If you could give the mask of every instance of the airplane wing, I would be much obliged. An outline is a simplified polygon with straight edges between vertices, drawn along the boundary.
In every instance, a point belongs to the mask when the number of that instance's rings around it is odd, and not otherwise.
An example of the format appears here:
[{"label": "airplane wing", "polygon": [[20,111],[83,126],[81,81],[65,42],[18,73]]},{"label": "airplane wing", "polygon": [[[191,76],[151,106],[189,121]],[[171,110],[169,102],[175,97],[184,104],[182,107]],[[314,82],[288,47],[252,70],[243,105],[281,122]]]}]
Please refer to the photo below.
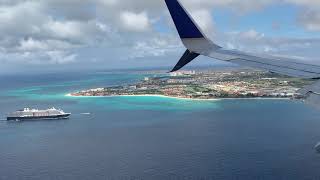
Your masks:
[{"label": "airplane wing", "polygon": [[[171,72],[177,71],[186,65],[200,55],[202,55],[216,59],[226,61],[240,65],[251,67],[289,76],[310,79],[320,79],[320,65],[311,64],[301,61],[279,57],[263,55],[252,54],[234,50],[228,50],[221,47],[213,42],[208,38],[206,36],[178,0],[165,0],[165,1],[180,37],[184,45],[187,49],[186,51],[177,64],[172,70]],[[312,86],[305,87],[307,88],[299,92],[306,96],[306,100],[308,101],[316,99],[315,96],[319,96],[319,97],[316,101],[320,100],[320,82],[320,81]],[[320,108],[320,101],[319,106]]]}]

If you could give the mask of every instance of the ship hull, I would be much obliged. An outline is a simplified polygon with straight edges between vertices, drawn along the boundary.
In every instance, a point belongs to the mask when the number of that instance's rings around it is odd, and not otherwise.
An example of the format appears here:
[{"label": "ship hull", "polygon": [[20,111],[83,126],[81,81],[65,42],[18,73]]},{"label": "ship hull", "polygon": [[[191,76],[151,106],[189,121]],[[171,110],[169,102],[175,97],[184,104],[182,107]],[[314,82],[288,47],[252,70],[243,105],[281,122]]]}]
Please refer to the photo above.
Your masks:
[{"label": "ship hull", "polygon": [[63,115],[59,115],[43,116],[33,116],[17,117],[7,117],[8,122],[9,121],[13,120],[17,121],[18,119],[18,121],[31,120],[49,120],[64,119],[68,119],[71,114],[61,114]]}]

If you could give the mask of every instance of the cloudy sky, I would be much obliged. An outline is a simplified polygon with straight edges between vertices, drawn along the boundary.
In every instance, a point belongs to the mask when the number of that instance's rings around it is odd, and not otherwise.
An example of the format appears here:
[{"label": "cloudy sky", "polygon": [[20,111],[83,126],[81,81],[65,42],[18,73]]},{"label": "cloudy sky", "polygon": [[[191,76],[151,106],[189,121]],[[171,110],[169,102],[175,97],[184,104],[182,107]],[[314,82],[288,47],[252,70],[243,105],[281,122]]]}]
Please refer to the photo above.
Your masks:
[{"label": "cloudy sky", "polygon": [[[54,71],[58,69],[71,70],[84,69],[110,69],[140,67],[174,66],[184,50],[175,30],[163,0],[0,0],[0,72],[21,72],[31,70]],[[265,53],[314,61],[320,60],[320,0],[180,0],[204,30],[217,44],[233,49]],[[200,58],[193,64],[214,63],[211,59]]]}]

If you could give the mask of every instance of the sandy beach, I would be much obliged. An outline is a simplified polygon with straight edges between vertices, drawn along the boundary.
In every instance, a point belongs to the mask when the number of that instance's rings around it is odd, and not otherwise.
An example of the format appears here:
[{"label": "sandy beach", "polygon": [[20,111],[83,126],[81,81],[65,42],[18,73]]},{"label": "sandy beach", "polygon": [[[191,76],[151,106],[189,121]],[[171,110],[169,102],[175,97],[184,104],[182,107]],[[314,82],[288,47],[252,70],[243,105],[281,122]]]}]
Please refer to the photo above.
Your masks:
[{"label": "sandy beach", "polygon": [[167,98],[183,100],[206,101],[211,101],[228,100],[242,100],[240,99],[247,100],[251,100],[249,99],[256,100],[290,100],[290,98],[279,98],[273,97],[275,98],[269,97],[261,97],[243,98],[219,98],[205,99],[189,98],[177,97],[161,95],[146,95],[148,94],[142,95],[121,95],[103,96],[74,96],[70,93],[65,95],[67,97],[71,97],[88,98],[93,97],[97,98],[101,97],[156,97]]},{"label": "sandy beach", "polygon": [[202,99],[190,98],[176,97],[161,95],[146,95],[148,94],[142,95],[120,95],[104,96],[74,96],[70,93],[65,95],[67,97],[88,97],[86,98],[91,97],[154,97],[169,98],[173,99],[188,100],[205,101],[217,101],[221,99]]}]

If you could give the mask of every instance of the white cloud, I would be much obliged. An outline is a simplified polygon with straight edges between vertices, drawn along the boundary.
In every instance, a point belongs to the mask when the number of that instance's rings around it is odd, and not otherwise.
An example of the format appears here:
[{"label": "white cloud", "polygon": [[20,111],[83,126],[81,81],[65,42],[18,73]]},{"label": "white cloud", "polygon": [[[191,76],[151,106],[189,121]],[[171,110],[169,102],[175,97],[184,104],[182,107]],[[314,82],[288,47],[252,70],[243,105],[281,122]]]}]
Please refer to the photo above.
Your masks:
[{"label": "white cloud", "polygon": [[0,4],[0,33],[2,34],[19,36],[23,36],[27,34],[33,34],[38,32],[37,30],[39,25],[43,24],[46,20],[46,16],[43,16],[43,9],[38,3],[34,2],[29,2],[28,1],[12,6],[1,6]]},{"label": "white cloud", "polygon": [[50,33],[54,34],[52,35],[58,37],[63,38],[81,38],[83,34],[82,33],[81,24],[78,22],[66,21],[68,22],[53,21],[49,21],[46,25],[45,23],[45,27]]},{"label": "white cloud", "polygon": [[77,55],[69,52],[63,51],[40,51],[34,52],[27,51],[23,52],[19,52],[9,53],[0,52],[0,60],[2,63],[27,64],[39,65],[58,64],[67,64],[76,61]]},{"label": "white cloud", "polygon": [[[39,1],[29,0],[0,0],[0,56],[0,62],[27,64],[61,64],[87,61],[87,59],[106,59],[100,62],[118,61],[113,59],[122,59],[148,57],[165,57],[176,53],[182,49],[181,43],[176,35],[167,32],[165,28],[174,28],[163,0],[158,1],[142,0],[93,0],[89,1],[71,0],[43,0]],[[204,31],[210,36],[214,34],[216,40],[224,46],[244,50],[251,50],[259,52],[282,53],[296,53],[299,57],[303,51],[306,55],[316,56],[316,53],[310,53],[311,49],[315,49],[320,46],[319,39],[298,39],[294,37],[288,38],[272,38],[252,28],[245,31],[221,33],[215,26],[212,16],[212,11],[221,8],[230,10],[237,16],[253,11],[258,11],[265,7],[279,3],[284,3],[296,5],[301,12],[297,15],[297,24],[309,31],[320,31],[320,1],[314,0],[224,0],[181,0]],[[164,17],[170,22],[170,27],[159,27],[159,23]],[[296,51],[299,47],[302,51]]]},{"label": "white cloud", "polygon": [[118,0],[100,0],[101,3],[108,6],[113,6],[117,4]]},{"label": "white cloud", "polygon": [[285,2],[294,4],[301,7],[301,9],[298,15],[298,22],[305,28],[310,31],[316,31],[320,32],[320,1],[318,0],[284,0]]},{"label": "white cloud", "polygon": [[176,38],[175,38],[171,36],[158,36],[160,37],[155,37],[151,39],[147,40],[143,40],[137,41],[134,45],[130,54],[130,58],[135,59],[135,58],[154,57],[164,56],[170,53],[172,53],[182,48],[181,42],[177,42]]},{"label": "white cloud", "polygon": [[320,31],[320,8],[319,6],[319,10],[312,10],[301,12],[299,17],[298,19],[299,23],[303,25],[307,30],[312,31]]},{"label": "white cloud", "polygon": [[260,33],[253,29],[250,29],[250,30],[240,33],[240,36],[248,39],[257,40],[262,39],[265,35],[262,33]]},{"label": "white cloud", "polygon": [[25,51],[42,50],[48,49],[48,48],[47,44],[39,41],[33,40],[31,37],[30,39],[24,40],[21,41],[20,44],[19,50]]},{"label": "white cloud", "polygon": [[148,17],[146,12],[137,13],[126,11],[125,11],[121,13],[120,18],[122,25],[125,29],[129,31],[142,32],[150,30],[150,21]]},{"label": "white cloud", "polygon": [[36,40],[32,38],[27,38],[29,39],[24,39],[20,41],[20,45],[17,48],[17,50],[22,51],[26,51],[30,52],[35,51],[44,51],[61,50],[65,50],[70,49],[78,47],[65,41],[55,40],[44,40],[42,41]]},{"label": "white cloud", "polygon": [[301,5],[314,8],[317,7],[315,8],[320,8],[320,1],[316,0],[283,0],[286,2],[295,4],[300,5]]},{"label": "white cloud", "polygon": [[313,51],[319,47],[320,47],[320,39],[312,38],[308,39],[308,38],[302,39],[304,38],[296,38],[274,37],[269,37],[253,29],[247,31],[241,32],[237,32],[227,33],[223,35],[225,40],[221,45],[231,49],[236,49],[248,52],[258,53],[281,56],[285,56],[293,58],[300,57],[304,56],[304,59],[315,60],[317,59],[319,54],[315,53],[317,51]]},{"label": "white cloud", "polygon": [[76,60],[77,54],[70,54],[63,51],[49,51],[47,54],[50,60],[50,63],[53,64],[64,64],[68,63],[73,62]]}]

